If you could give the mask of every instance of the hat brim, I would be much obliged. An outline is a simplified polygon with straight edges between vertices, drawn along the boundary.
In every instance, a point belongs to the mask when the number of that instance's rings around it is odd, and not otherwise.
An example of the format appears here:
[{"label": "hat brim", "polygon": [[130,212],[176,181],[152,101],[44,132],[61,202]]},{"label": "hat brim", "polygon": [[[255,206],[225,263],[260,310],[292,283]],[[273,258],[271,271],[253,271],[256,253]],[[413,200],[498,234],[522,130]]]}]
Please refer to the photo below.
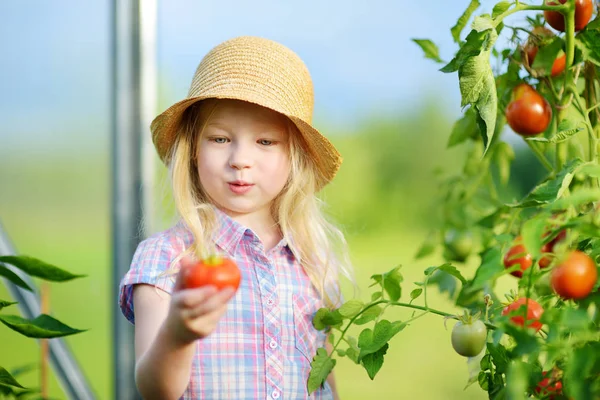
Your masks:
[{"label": "hat brim", "polygon": [[[251,95],[243,98],[239,96],[208,95],[188,98],[174,104],[154,119],[151,124],[152,139],[161,160],[168,165],[171,156],[172,148],[178,133],[178,129],[181,123],[185,110],[197,102],[211,98],[239,100],[245,101],[265,107],[284,115],[292,121],[302,136],[309,152],[319,172],[317,191],[321,189],[332,180],[341,166],[342,158],[340,154],[332,143],[314,127],[296,116],[289,115],[284,112],[266,104],[260,99],[253,99]],[[254,95],[256,93],[247,93]]]}]

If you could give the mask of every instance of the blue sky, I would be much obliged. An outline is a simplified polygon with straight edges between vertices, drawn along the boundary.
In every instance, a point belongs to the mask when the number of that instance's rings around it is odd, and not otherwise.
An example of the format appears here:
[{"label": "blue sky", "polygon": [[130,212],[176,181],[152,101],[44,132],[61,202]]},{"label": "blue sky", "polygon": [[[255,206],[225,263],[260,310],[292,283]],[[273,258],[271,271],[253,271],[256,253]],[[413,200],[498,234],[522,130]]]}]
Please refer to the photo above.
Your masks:
[{"label": "blue sky", "polygon": [[[388,0],[357,2],[330,0],[283,1],[279,0],[227,1],[158,0],[158,64],[163,102],[174,102],[184,97],[196,66],[205,53],[223,40],[240,35],[264,36],[283,43],[298,53],[310,69],[315,87],[315,124],[326,123],[340,131],[351,130],[354,123],[375,111],[407,112],[426,101],[437,100],[447,114],[458,116],[461,111],[457,75],[438,72],[439,65],[422,57],[421,51],[410,38],[430,38],[439,45],[442,59],[451,60],[456,48],[448,31],[468,4],[468,0],[431,0],[427,2]],[[0,133],[6,146],[16,148],[38,144],[47,150],[65,145],[76,133],[83,146],[98,140],[106,144],[110,133],[110,5],[110,1],[22,0],[2,0],[0,4],[0,47],[3,53],[0,68],[0,115],[3,121]],[[495,2],[483,0],[482,10],[489,11]]]}]

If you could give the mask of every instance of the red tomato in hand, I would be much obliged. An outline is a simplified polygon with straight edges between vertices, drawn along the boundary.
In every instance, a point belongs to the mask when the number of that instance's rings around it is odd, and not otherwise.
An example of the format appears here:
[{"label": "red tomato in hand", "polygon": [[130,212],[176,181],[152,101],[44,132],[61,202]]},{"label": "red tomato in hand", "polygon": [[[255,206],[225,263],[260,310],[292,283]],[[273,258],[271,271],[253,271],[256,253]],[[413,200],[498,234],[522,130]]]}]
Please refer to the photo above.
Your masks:
[{"label": "red tomato in hand", "polygon": [[[575,0],[575,31],[578,31],[584,28],[588,23],[593,13],[593,0]],[[561,13],[554,11],[544,10],[544,17],[550,26],[559,31],[564,32],[565,30],[565,24],[564,17]],[[552,1],[547,3],[549,5],[558,5],[558,3]],[[562,4],[566,3],[566,0],[557,0]]]},{"label": "red tomato in hand", "polygon": [[524,271],[531,267],[533,263],[532,256],[526,250],[523,244],[520,243],[522,239],[519,235],[514,242],[518,243],[511,247],[504,257],[503,262],[506,269],[510,268],[516,265],[520,265],[520,270],[509,272],[514,276],[521,278]]},{"label": "red tomato in hand", "polygon": [[[523,62],[532,69],[534,61],[539,49],[539,47],[545,39],[553,37],[554,35],[549,29],[539,26],[533,29],[531,34],[523,48]],[[564,71],[566,64],[566,54],[562,52],[554,61],[550,73],[553,78],[559,75]],[[535,70],[538,75],[541,71]]]},{"label": "red tomato in hand", "polygon": [[237,290],[239,286],[241,278],[241,274],[237,265],[232,259],[218,256],[211,256],[194,264],[184,266],[180,272],[184,288],[195,288],[207,285],[212,285],[220,289],[227,287],[232,287]]},{"label": "red tomato in hand", "polygon": [[548,371],[543,371],[544,378],[540,381],[536,387],[535,391],[539,394],[550,400],[555,399],[554,395],[562,395],[562,383],[560,380],[556,381],[552,381],[552,385],[550,379],[551,378],[546,377]]},{"label": "red tomato in hand", "polygon": [[521,309],[522,305],[527,307],[527,327],[535,329],[536,332],[540,330],[543,324],[539,321],[544,311],[541,305],[534,300],[525,297],[521,297],[508,305],[503,309],[502,316],[511,315],[510,320],[515,324],[519,326],[524,326],[525,322],[523,315],[523,310]]},{"label": "red tomato in hand", "polygon": [[570,253],[557,267],[552,270],[551,281],[552,287],[557,294],[564,299],[581,299],[586,297],[592,290],[596,283],[598,274],[596,264],[586,253],[577,250]]},{"label": "red tomato in hand", "polygon": [[508,123],[515,133],[524,136],[532,136],[544,132],[547,128],[551,120],[552,114],[552,110],[550,105],[546,99],[537,92],[534,88],[527,84],[521,83],[513,89],[512,101],[508,105],[505,111],[506,118]]}]

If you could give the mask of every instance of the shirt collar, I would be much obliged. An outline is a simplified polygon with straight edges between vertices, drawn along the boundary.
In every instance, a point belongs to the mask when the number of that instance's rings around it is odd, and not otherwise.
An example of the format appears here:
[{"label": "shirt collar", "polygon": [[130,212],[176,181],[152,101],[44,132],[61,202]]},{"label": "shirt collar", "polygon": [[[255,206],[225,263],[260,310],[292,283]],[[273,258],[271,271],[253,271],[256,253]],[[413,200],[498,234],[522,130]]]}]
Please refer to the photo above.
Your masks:
[{"label": "shirt collar", "polygon": [[[246,241],[254,244],[264,252],[263,244],[255,233],[251,229],[246,227],[233,219],[228,215],[217,207],[213,207],[217,218],[217,227],[213,237],[216,244],[228,253],[233,256],[236,254],[237,247],[241,241]],[[287,240],[284,237],[271,251],[277,251],[283,248],[290,250]]]}]

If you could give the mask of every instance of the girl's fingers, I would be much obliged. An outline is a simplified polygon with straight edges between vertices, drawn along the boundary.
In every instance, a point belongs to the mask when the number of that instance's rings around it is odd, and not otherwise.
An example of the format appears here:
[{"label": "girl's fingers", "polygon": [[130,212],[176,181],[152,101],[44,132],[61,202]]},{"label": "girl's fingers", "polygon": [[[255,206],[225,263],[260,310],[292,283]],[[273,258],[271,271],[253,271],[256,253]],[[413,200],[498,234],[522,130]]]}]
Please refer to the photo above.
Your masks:
[{"label": "girl's fingers", "polygon": [[231,288],[226,288],[216,292],[213,296],[207,297],[205,301],[199,302],[196,306],[189,309],[188,316],[192,318],[196,318],[203,315],[211,313],[215,310],[220,309],[226,307],[228,302],[236,291]]},{"label": "girl's fingers", "polygon": [[180,260],[179,265],[180,267],[179,272],[177,275],[173,291],[176,292],[182,290],[183,288],[182,270],[195,264],[195,261],[190,256],[186,255]]}]

